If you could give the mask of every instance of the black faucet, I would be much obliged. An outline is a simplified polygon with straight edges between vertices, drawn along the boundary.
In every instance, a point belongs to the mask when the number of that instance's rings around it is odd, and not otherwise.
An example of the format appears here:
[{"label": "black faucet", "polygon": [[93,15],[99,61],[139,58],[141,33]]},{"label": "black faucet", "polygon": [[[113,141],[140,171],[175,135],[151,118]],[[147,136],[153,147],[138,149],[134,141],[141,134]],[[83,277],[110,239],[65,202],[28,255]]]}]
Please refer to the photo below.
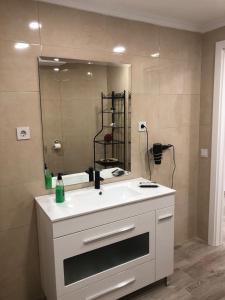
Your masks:
[{"label": "black faucet", "polygon": [[100,176],[100,171],[97,171],[96,169],[95,174],[95,189],[100,189],[100,181],[101,181],[105,180],[101,177]]},{"label": "black faucet", "polygon": [[89,167],[85,172],[89,175],[89,182],[90,182],[94,181],[94,171],[93,167]]}]

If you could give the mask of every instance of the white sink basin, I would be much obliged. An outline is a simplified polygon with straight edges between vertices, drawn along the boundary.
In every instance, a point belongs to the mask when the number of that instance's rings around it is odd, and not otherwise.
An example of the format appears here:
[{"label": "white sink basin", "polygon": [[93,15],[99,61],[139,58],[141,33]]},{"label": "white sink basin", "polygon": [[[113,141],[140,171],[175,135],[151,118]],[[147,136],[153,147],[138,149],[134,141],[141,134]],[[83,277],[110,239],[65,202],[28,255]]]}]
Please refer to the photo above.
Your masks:
[{"label": "white sink basin", "polygon": [[103,186],[100,190],[93,189],[84,191],[82,191],[79,193],[75,194],[67,199],[70,203],[71,205],[74,201],[97,201],[95,200],[102,201],[109,201],[107,202],[116,201],[124,201],[129,198],[130,199],[134,199],[132,198],[142,195],[139,192],[127,186],[107,187]]},{"label": "white sink basin", "polygon": [[38,197],[37,196],[36,201],[41,208],[52,222],[74,217],[76,217],[98,211],[103,210],[133,202],[142,201],[148,199],[159,197],[163,195],[173,194],[176,191],[160,185],[158,188],[150,189],[144,189],[139,187],[139,183],[147,180],[141,178],[129,180],[120,182],[107,184],[102,185],[100,190],[94,189],[94,187],[70,191],[65,193],[65,202],[61,203],[55,203],[55,195],[49,195]]}]

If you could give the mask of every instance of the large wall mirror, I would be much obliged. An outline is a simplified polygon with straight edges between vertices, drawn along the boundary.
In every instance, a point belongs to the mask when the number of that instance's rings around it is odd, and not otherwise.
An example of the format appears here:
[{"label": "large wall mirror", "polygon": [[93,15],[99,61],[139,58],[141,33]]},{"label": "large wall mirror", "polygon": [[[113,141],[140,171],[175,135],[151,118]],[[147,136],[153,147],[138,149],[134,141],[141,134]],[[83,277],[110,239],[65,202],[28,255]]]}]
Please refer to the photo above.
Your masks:
[{"label": "large wall mirror", "polygon": [[54,187],[57,174],[62,173],[64,185],[88,182],[90,178],[89,173],[90,168],[96,170],[100,170],[100,176],[104,179],[130,174],[131,166],[131,65],[67,59],[50,57],[39,57],[38,61],[39,65],[39,70],[43,136],[43,147],[45,166],[45,178],[46,188],[50,188]]}]

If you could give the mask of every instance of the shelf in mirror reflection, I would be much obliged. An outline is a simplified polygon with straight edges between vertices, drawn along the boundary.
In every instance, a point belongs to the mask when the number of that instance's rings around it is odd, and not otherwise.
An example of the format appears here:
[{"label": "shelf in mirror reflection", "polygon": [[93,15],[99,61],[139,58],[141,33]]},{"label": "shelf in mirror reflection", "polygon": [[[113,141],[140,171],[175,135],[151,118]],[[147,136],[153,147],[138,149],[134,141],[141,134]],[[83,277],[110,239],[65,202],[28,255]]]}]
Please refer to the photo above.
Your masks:
[{"label": "shelf in mirror reflection", "polygon": [[96,140],[95,143],[100,144],[108,145],[117,144],[124,144],[124,141],[115,140],[111,141],[100,140]]}]

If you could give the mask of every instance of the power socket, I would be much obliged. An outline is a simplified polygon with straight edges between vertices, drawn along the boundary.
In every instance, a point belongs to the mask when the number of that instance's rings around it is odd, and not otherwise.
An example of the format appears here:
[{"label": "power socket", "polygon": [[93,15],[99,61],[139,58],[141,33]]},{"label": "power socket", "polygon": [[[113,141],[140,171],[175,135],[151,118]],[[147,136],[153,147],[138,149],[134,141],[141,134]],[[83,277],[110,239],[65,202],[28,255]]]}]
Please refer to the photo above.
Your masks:
[{"label": "power socket", "polygon": [[[139,121],[138,124],[138,130],[139,132],[143,132],[147,130],[146,129],[145,127],[147,127],[147,122],[145,121]],[[144,124],[144,128],[143,126]]]},{"label": "power socket", "polygon": [[31,137],[31,132],[30,127],[26,127],[28,126],[24,127],[18,127],[16,128],[17,140],[29,140]]}]

